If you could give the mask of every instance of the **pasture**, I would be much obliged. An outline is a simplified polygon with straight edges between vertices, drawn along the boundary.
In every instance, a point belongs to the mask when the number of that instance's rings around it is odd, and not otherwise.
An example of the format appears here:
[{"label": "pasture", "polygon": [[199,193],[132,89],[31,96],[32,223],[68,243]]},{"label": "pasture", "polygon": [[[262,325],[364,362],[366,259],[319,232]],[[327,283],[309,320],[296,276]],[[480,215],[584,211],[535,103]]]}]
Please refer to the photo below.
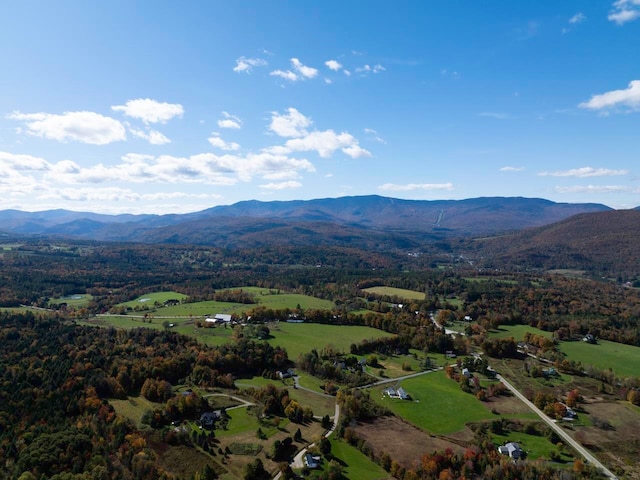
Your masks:
[{"label": "pasture", "polygon": [[393,336],[395,335],[374,328],[362,326],[346,326],[310,323],[293,323],[279,322],[275,324],[269,324],[271,337],[268,341],[271,345],[286,348],[289,358],[295,361],[300,354],[309,352],[313,349],[320,350],[329,345],[340,352],[349,353],[351,344],[360,342],[364,340]]},{"label": "pasture", "polygon": [[598,340],[597,344],[591,344],[582,341],[562,342],[559,345],[559,349],[571,360],[579,361],[584,365],[592,365],[600,369],[612,369],[618,376],[627,377],[640,377],[640,347],[602,340]]},{"label": "pasture", "polygon": [[426,295],[424,292],[419,292],[411,290],[399,288],[383,286],[377,286],[364,289],[362,291],[376,295],[398,297],[407,300],[424,300]]},{"label": "pasture", "polygon": [[[342,465],[344,477],[348,479],[367,480],[374,480],[390,478],[388,473],[380,466],[372,461],[372,460],[357,449],[344,441],[333,436],[331,439],[331,452],[330,456],[334,458]],[[322,466],[326,467],[326,463]]]},{"label": "pasture", "polygon": [[[396,384],[390,384],[376,388],[377,393],[371,392],[374,398],[397,415],[416,426],[435,434],[449,434],[463,430],[467,423],[490,419],[494,416],[487,407],[473,395],[462,391],[456,382],[446,377],[443,370],[400,381]],[[402,386],[411,397],[411,400],[392,399],[381,394],[387,386],[397,387]]]},{"label": "pasture", "polygon": [[70,307],[78,308],[85,307],[88,305],[92,298],[92,296],[88,294],[84,293],[79,293],[57,298],[49,300],[49,305],[55,305],[66,304]]},{"label": "pasture", "polygon": [[[567,359],[580,362],[584,365],[592,365],[600,369],[610,369],[618,375],[623,377],[640,376],[640,347],[603,340],[598,340],[597,345],[581,341],[563,341],[558,344],[558,349],[565,354]],[[517,340],[522,340],[527,332],[533,333],[552,339],[552,333],[525,325],[502,325],[498,330],[489,332],[490,337],[504,338],[513,337]]]},{"label": "pasture", "polygon": [[133,300],[117,305],[119,306],[123,306],[134,309],[137,307],[147,306],[152,309],[156,303],[162,304],[166,301],[172,299],[182,300],[187,295],[172,291],[164,291],[162,292],[153,292],[139,297]]}]

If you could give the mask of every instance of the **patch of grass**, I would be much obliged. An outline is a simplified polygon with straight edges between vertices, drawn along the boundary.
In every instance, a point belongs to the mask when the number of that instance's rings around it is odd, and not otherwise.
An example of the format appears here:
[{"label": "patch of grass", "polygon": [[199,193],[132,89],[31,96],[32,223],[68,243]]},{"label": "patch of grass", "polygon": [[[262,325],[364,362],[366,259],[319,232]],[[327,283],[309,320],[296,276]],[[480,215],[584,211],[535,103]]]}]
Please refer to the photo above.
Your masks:
[{"label": "patch of grass", "polygon": [[513,337],[515,340],[519,341],[523,339],[526,333],[531,333],[543,336],[546,338],[552,338],[552,333],[550,332],[544,331],[537,328],[526,325],[502,325],[496,330],[492,330],[488,333],[490,337],[503,338]]},{"label": "patch of grass", "polygon": [[526,452],[527,458],[531,460],[541,458],[549,459],[552,452],[558,453],[558,463],[564,463],[573,462],[574,458],[569,447],[564,447],[560,450],[543,435],[533,435],[522,432],[508,432],[500,435],[492,433],[492,439],[496,447],[510,442],[514,442],[518,443],[522,450]]},{"label": "patch of grass", "polygon": [[295,309],[298,305],[303,309],[326,310],[332,310],[335,306],[334,302],[306,295],[287,293],[281,293],[279,294],[269,294],[257,297],[258,303],[259,305],[274,309]]},{"label": "patch of grass", "polygon": [[[467,423],[493,418],[493,415],[486,406],[471,394],[463,392],[456,382],[446,377],[443,371],[439,371],[400,381],[398,385],[403,387],[411,397],[411,401],[378,397],[380,403],[390,409],[397,415],[418,427],[436,434],[449,434],[462,430]],[[389,385],[377,388],[381,396],[385,387],[397,385]]]},{"label": "patch of grass", "polygon": [[138,429],[143,427],[140,421],[145,411],[161,407],[163,404],[152,402],[141,396],[137,397],[129,397],[126,399],[110,399],[109,402],[114,408],[117,414],[129,419],[136,425]]},{"label": "patch of grass", "polygon": [[242,443],[234,442],[229,445],[229,449],[232,454],[239,455],[244,455],[255,456],[262,451],[263,447],[261,445],[253,443]]},{"label": "patch of grass", "polygon": [[[315,415],[321,416],[328,415],[332,416],[335,411],[335,399],[312,393],[302,389],[295,389],[293,379],[277,380],[266,379],[261,377],[254,377],[250,379],[240,379],[236,381],[236,385],[241,388],[250,387],[263,387],[267,385],[272,384],[279,388],[286,388],[290,398],[299,402],[301,405],[310,407]],[[321,393],[319,387],[314,389]],[[318,383],[323,382],[317,378]]]},{"label": "patch of grass", "polygon": [[394,296],[408,300],[424,300],[427,295],[423,292],[419,292],[411,290],[399,288],[383,286],[377,286],[363,289],[363,291],[374,294],[378,295],[389,296]]},{"label": "patch of grass", "polygon": [[145,305],[152,309],[156,302],[162,304],[166,301],[172,299],[181,300],[187,296],[178,292],[170,291],[166,291],[164,292],[153,292],[139,297],[131,301],[120,304],[117,306],[126,306],[131,308],[140,307]]},{"label": "patch of grass", "polygon": [[335,458],[343,467],[343,472],[346,478],[350,479],[365,480],[373,480],[390,478],[389,474],[377,464],[357,449],[342,440],[335,438],[331,438],[331,457]]},{"label": "patch of grass", "polygon": [[92,299],[92,295],[85,293],[79,293],[71,295],[57,298],[49,300],[49,305],[59,305],[65,303],[70,307],[80,308],[88,305]]}]

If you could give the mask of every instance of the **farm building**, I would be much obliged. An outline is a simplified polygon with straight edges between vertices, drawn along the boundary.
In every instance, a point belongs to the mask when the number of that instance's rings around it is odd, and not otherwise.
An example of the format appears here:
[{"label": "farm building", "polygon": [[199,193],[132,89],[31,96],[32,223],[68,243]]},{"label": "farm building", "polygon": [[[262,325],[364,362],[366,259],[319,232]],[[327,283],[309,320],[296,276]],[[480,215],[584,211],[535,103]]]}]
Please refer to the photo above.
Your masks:
[{"label": "farm building", "polygon": [[232,315],[228,314],[217,314],[213,317],[209,317],[205,319],[206,324],[207,323],[214,323],[212,324],[221,323],[230,323],[232,319]]}]

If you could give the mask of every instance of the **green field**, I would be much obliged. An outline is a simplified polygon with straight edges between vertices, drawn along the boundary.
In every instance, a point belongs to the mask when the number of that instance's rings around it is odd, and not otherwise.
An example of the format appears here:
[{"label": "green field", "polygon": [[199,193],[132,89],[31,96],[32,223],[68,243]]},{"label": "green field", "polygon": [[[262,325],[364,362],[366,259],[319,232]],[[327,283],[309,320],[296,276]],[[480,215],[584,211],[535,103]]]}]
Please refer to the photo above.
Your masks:
[{"label": "green field", "polygon": [[279,322],[274,326],[270,325],[272,339],[268,340],[270,344],[280,346],[286,349],[289,358],[295,361],[300,354],[309,352],[313,349],[319,350],[329,345],[342,352],[349,353],[351,343],[360,343],[362,340],[393,336],[394,335],[373,328],[361,326],[344,326],[308,323],[293,323]]},{"label": "green field", "polygon": [[592,365],[601,369],[612,369],[619,376],[640,377],[640,347],[602,340],[598,340],[598,344],[590,344],[586,342],[579,341],[567,342],[561,342],[559,346],[560,350],[571,360],[579,361],[584,365]]},{"label": "green field", "polygon": [[[467,423],[493,418],[492,414],[486,406],[471,394],[463,392],[456,382],[446,377],[443,370],[400,381],[396,384],[389,384],[385,386],[376,388],[378,395],[372,394],[383,405],[387,407],[400,417],[420,428],[436,434],[450,434],[462,430]],[[388,386],[402,386],[413,400],[392,399],[382,395],[383,390]]]},{"label": "green field", "polygon": [[[310,407],[313,411],[314,415],[318,416],[322,416],[326,415],[333,416],[335,412],[335,398],[312,393],[302,389],[295,389],[293,385],[293,379],[277,380],[272,380],[259,377],[254,377],[250,379],[240,379],[236,380],[236,386],[241,388],[252,387],[263,387],[269,384],[272,384],[279,388],[286,388],[289,394],[289,397],[299,402],[301,405]],[[322,382],[319,378],[317,382]],[[315,389],[320,392],[319,388]]]},{"label": "green field", "polygon": [[532,333],[543,336],[546,338],[552,338],[552,333],[550,332],[544,331],[537,328],[526,325],[502,325],[496,330],[492,330],[488,333],[490,337],[503,338],[513,337],[517,341],[521,341],[526,333]]},{"label": "green field", "polygon": [[[334,457],[342,465],[345,478],[351,480],[373,480],[390,478],[389,474],[360,451],[342,440],[331,437],[331,457]],[[326,462],[322,467],[327,467]]]},{"label": "green field", "polygon": [[141,396],[136,397],[129,397],[123,400],[117,399],[110,399],[109,402],[114,408],[117,414],[129,419],[136,425],[138,429],[142,428],[142,425],[140,421],[145,411],[162,407],[162,403],[154,403]]},{"label": "green field", "polygon": [[149,309],[153,308],[156,302],[162,305],[166,300],[175,299],[181,300],[186,297],[186,295],[172,291],[165,291],[163,292],[155,292],[143,295],[131,301],[120,304],[117,306],[124,306],[132,308],[147,306]]},{"label": "green field", "polygon": [[404,289],[392,287],[382,286],[377,286],[363,289],[363,291],[374,294],[378,295],[389,296],[393,296],[405,299],[406,300],[424,300],[427,295],[423,292],[419,292],[411,290]]},{"label": "green field", "polygon": [[[559,350],[564,353],[569,360],[578,361],[585,365],[592,365],[601,369],[611,369],[619,376],[640,376],[640,347],[602,340],[598,340],[598,344],[590,344],[582,341],[560,342],[558,346]],[[489,336],[501,338],[513,337],[517,340],[522,340],[527,332],[533,333],[552,339],[552,333],[525,325],[501,325],[498,331],[490,331]]]},{"label": "green field", "polygon": [[49,302],[50,305],[59,305],[65,303],[70,307],[78,308],[87,306],[93,297],[91,295],[84,293],[75,294],[63,297],[52,299]]},{"label": "green field", "polygon": [[187,303],[164,307],[164,302],[171,299],[183,300],[187,296],[176,292],[154,292],[139,297],[131,301],[122,303],[115,306],[135,310],[134,314],[141,311],[147,313],[165,317],[199,317],[212,316],[219,313],[238,314],[249,311],[257,306],[262,306],[276,310],[288,309],[293,310],[299,307],[303,309],[328,310],[335,308],[335,302],[306,295],[291,293],[281,293],[277,290],[255,287],[239,287],[231,290],[242,290],[254,295],[256,303],[250,304],[210,301]]},{"label": "green field", "polygon": [[560,462],[563,463],[573,462],[574,458],[571,452],[568,448],[563,448],[560,451],[557,446],[549,441],[547,438],[541,435],[533,435],[520,432],[508,432],[502,435],[491,434],[493,442],[497,446],[504,445],[509,442],[514,442],[518,443],[522,450],[526,452],[528,459],[533,460],[542,457],[548,459],[552,451],[558,453]]}]

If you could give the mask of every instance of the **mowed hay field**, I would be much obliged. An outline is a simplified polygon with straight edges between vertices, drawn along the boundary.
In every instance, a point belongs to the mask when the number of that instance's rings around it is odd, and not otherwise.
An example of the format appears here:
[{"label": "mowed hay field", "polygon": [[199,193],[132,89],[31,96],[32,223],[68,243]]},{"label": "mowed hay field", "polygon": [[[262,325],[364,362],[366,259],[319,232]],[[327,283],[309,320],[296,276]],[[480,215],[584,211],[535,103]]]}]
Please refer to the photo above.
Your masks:
[{"label": "mowed hay field", "polygon": [[[473,395],[462,391],[457,382],[446,377],[443,371],[437,371],[376,388],[378,394],[372,393],[373,397],[400,417],[418,427],[435,434],[450,434],[463,430],[467,423],[494,418],[488,407]],[[383,390],[389,386],[397,387],[401,385],[411,397],[411,400],[393,399],[383,395]]]},{"label": "mowed hay field", "polygon": [[390,296],[394,296],[408,300],[424,300],[426,294],[423,292],[419,292],[411,290],[392,287],[382,286],[377,286],[364,289],[362,291],[377,295]]}]

